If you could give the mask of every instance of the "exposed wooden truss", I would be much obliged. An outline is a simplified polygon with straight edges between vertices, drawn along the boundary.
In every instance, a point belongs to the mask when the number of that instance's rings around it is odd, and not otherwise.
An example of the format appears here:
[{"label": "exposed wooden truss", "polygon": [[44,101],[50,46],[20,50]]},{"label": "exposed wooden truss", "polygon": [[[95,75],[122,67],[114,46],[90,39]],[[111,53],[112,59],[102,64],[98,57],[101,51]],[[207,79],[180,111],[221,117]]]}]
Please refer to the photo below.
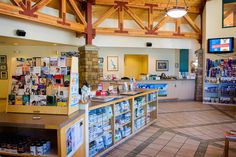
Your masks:
[{"label": "exposed wooden truss", "polygon": [[[164,14],[162,18],[157,22],[155,22],[154,10],[155,8],[159,8],[159,6],[155,4],[148,4],[142,5],[142,8],[147,11],[148,15],[148,17],[145,21],[138,16],[133,9],[133,8],[138,6],[134,4],[132,4],[132,5],[127,2],[119,1],[115,1],[112,4],[109,0],[110,9],[109,9],[99,18],[95,22],[93,26],[97,33],[100,34],[124,35],[129,36],[139,36],[154,37],[177,38],[189,38],[200,39],[201,35],[201,31],[197,24],[193,21],[189,15],[183,16],[185,17],[182,18],[186,20],[188,25],[193,29],[193,32],[181,32],[181,26],[182,22],[180,21],[183,19],[176,19],[175,24],[175,30],[171,31],[162,31],[159,29],[169,22],[170,18]],[[119,28],[103,27],[99,27],[100,23],[101,24],[112,15],[114,14],[117,13],[118,27]],[[125,14],[129,15],[134,22],[140,27],[138,28],[125,28],[124,25],[124,14]],[[105,5],[104,0],[97,0],[96,3],[99,4]]]},{"label": "exposed wooden truss", "polygon": [[[167,16],[154,14],[156,11],[164,13],[167,6],[168,1],[164,0],[117,0],[96,0],[94,6],[96,9],[96,6],[104,6],[108,7],[107,11],[103,14],[92,24],[92,8],[90,4],[88,7],[88,3],[92,4],[94,0],[87,0],[87,8],[84,13],[78,4],[83,0],[13,0],[9,0],[13,5],[1,2],[0,3],[0,14],[6,15],[31,21],[37,22],[70,30],[74,31],[78,33],[85,33],[87,38],[89,38],[86,43],[91,43],[92,38],[95,34],[95,31],[98,34],[107,34],[127,36],[159,37],[172,38],[190,38],[199,39],[201,36],[201,30],[198,25],[194,22],[193,17],[188,15],[185,16],[181,19],[174,20]],[[117,28],[105,27],[98,27],[107,19],[116,14],[118,14],[116,18],[118,22]],[[200,15],[202,11],[202,7],[193,0],[188,0],[193,4],[189,6],[188,13],[191,13],[195,15]],[[43,8],[49,6],[59,10],[59,16],[54,16],[40,12]],[[138,28],[126,28],[125,25],[126,16],[128,16],[137,24]],[[161,29],[163,26],[171,22],[175,23],[175,30],[171,31],[165,31]],[[183,21],[189,25],[192,28],[193,32],[182,32],[181,27],[184,24]],[[135,9],[140,9],[147,13],[147,17],[145,19],[138,14]],[[74,22],[66,18],[67,13],[73,14],[75,18]],[[180,1],[179,6],[184,6],[184,3]],[[170,2],[169,7],[176,5]],[[204,1],[202,0],[196,0],[199,1]]]},{"label": "exposed wooden truss", "polygon": [[[11,0],[12,4],[12,5],[6,3],[0,2],[0,14],[6,15],[27,20],[41,23],[54,26],[71,30],[78,32],[84,33],[85,32],[86,24],[87,24],[84,17],[76,4],[76,0],[69,0],[69,2],[66,1],[68,0],[60,0],[60,8],[58,8],[59,12],[59,17],[41,13],[38,11],[40,10],[47,6],[52,0],[37,0],[36,2],[32,0]],[[67,9],[67,5],[70,5],[75,13],[74,15],[76,16],[79,22],[75,21],[71,21],[66,18]],[[32,3],[35,2],[34,6]]]}]

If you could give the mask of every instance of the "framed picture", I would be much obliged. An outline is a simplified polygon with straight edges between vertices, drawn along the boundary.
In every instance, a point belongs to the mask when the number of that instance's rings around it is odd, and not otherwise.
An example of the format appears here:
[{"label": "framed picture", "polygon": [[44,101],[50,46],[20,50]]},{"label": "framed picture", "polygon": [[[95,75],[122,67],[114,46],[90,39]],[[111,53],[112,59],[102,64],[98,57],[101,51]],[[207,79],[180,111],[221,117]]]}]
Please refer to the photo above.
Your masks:
[{"label": "framed picture", "polygon": [[5,55],[0,55],[0,64],[7,64],[7,56]]},{"label": "framed picture", "polygon": [[6,71],[7,69],[7,65],[6,64],[4,65],[0,65],[0,71]]},{"label": "framed picture", "polygon": [[3,80],[7,80],[8,78],[8,72],[6,71],[1,71],[0,74],[0,79]]},{"label": "framed picture", "polygon": [[167,60],[156,60],[156,71],[168,71],[169,69],[169,61]]},{"label": "framed picture", "polygon": [[118,61],[118,56],[108,56],[107,59],[107,71],[118,71],[119,69],[118,65],[119,59]]}]

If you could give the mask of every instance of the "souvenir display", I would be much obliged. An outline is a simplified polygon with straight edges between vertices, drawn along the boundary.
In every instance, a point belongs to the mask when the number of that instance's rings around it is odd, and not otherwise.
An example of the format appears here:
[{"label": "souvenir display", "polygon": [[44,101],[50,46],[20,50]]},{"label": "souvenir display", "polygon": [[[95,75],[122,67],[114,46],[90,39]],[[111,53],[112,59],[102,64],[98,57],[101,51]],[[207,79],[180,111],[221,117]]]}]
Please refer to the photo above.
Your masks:
[{"label": "souvenir display", "polygon": [[236,105],[236,60],[234,59],[224,59],[218,60],[212,61],[214,60],[207,59],[206,74],[206,76],[204,86],[204,103],[219,104],[225,104]]},{"label": "souvenir display", "polygon": [[33,58],[16,58],[16,67],[14,75],[12,77],[12,85],[11,92],[9,95],[9,105],[42,106],[59,106],[63,107],[68,105],[69,94],[70,78],[70,67],[65,65],[68,58],[64,57],[35,57]]},{"label": "souvenir display", "polygon": [[1,134],[0,137],[0,152],[4,152],[13,153],[16,155],[19,154],[19,155],[23,153],[28,155],[35,156],[41,156],[46,155],[50,152],[51,148],[51,141],[37,138],[33,138],[28,136],[15,135],[5,134]]}]

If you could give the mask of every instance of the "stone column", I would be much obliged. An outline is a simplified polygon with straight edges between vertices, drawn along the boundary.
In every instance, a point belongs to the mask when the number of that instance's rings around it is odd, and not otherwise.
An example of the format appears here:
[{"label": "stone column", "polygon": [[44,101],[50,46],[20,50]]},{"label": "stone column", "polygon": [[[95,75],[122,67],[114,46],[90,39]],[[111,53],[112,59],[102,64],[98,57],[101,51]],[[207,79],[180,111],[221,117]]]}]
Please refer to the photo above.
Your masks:
[{"label": "stone column", "polygon": [[80,54],[79,65],[79,80],[80,86],[81,88],[85,81],[87,81],[91,86],[92,90],[96,90],[97,89],[97,85],[99,80],[99,75],[98,58],[98,49],[96,46],[90,45],[86,45],[78,48]]},{"label": "stone column", "polygon": [[204,50],[200,49],[195,52],[198,58],[198,68],[196,76],[195,94],[195,100],[198,101],[202,101],[203,99],[203,51]]}]

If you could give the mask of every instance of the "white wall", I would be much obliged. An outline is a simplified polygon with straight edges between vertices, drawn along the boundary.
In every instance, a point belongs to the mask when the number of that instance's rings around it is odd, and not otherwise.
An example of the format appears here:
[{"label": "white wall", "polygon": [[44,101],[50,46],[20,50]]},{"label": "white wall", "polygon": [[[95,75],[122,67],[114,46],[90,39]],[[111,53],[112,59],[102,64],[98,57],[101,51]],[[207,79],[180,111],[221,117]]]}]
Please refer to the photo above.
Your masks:
[{"label": "white wall", "polygon": [[[23,57],[21,58],[28,57],[26,58],[31,57],[43,56],[47,57],[52,56],[58,56],[57,51],[58,51],[60,55],[60,52],[77,51],[78,51],[78,48],[73,46],[0,46],[0,55],[7,55],[8,59],[8,77],[11,77],[11,71],[10,73],[11,66],[11,62],[12,58],[17,57]],[[6,98],[8,93],[8,89],[9,81],[7,80],[0,80],[0,88],[1,86],[0,94],[0,98]],[[16,53],[17,52],[19,53]]]},{"label": "white wall", "polygon": [[[17,38],[28,39],[32,40],[48,42],[61,44],[70,45],[81,46],[85,44],[85,42],[83,37],[79,38],[77,38],[75,32],[66,30],[51,26],[34,22],[32,22],[24,20],[1,15],[0,18],[0,36],[4,36]],[[24,37],[17,37],[15,33],[17,29],[25,30],[26,32],[26,36]]]},{"label": "white wall", "polygon": [[[156,69],[156,60],[168,60],[169,62],[169,71],[164,73],[168,75],[178,75],[178,68],[175,68],[175,63],[179,63],[179,50],[173,49],[150,48],[124,48],[118,47],[112,48],[104,47],[100,47],[99,50],[99,57],[103,57],[104,59],[103,72],[104,70],[104,76],[108,75],[115,74],[119,77],[123,77],[124,75],[124,55],[127,54],[144,54],[148,55],[148,73],[151,74],[157,74],[159,75],[163,72],[157,72]],[[119,58],[119,71],[115,72],[111,72],[107,71],[107,56],[118,56]],[[192,51],[190,51],[189,60],[190,61],[195,60],[195,56]]]}]

